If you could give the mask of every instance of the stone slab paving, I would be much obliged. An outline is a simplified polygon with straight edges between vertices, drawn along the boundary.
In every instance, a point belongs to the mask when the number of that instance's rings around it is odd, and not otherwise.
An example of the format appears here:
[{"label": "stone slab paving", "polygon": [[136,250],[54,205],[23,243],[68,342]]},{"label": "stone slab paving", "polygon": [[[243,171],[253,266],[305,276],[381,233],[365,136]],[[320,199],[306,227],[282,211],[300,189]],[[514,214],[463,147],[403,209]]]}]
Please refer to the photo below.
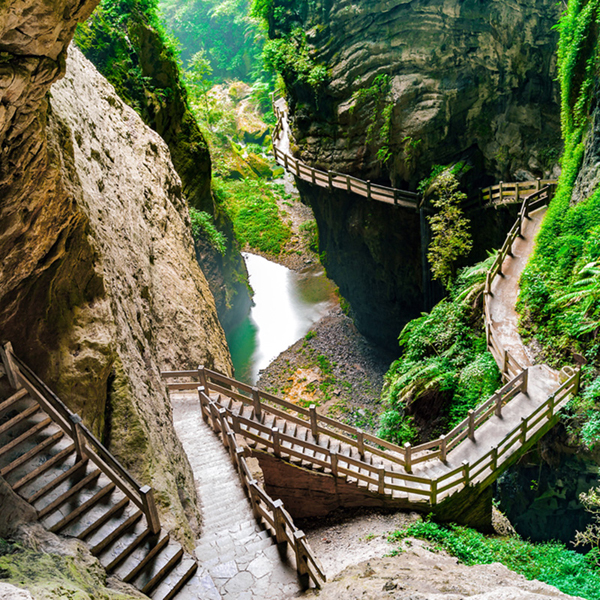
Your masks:
[{"label": "stone slab paving", "polygon": [[178,596],[178,600],[197,598],[204,600],[283,600],[300,595],[301,591],[296,571],[292,564],[282,561],[276,546],[267,532],[260,527],[253,517],[251,508],[229,456],[220,439],[201,418],[196,392],[171,393],[175,428],[189,459],[194,475],[198,494],[201,501],[203,522],[202,532],[195,551],[200,566],[197,574]]}]

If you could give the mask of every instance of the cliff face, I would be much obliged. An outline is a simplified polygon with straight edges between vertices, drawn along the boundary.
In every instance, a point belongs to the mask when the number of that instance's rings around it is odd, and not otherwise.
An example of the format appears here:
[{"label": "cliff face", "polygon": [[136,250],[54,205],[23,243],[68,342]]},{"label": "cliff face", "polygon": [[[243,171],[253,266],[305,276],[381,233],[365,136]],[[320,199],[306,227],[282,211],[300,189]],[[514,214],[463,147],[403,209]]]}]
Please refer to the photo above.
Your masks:
[{"label": "cliff face", "polygon": [[157,134],[146,127],[134,111],[122,103],[113,89],[77,51],[68,61],[69,76],[52,88],[50,102],[46,95],[49,85],[65,72],[66,47],[77,19],[85,19],[94,6],[63,2],[50,8],[26,1],[11,4],[0,21],[11,26],[3,31],[1,163],[0,167],[0,337],[11,340],[17,352],[45,379],[141,480],[155,486],[166,527],[179,527],[180,537],[191,536],[190,525],[197,522],[196,497],[190,469],[172,426],[170,403],[159,374],[161,369],[203,363],[231,373],[229,353],[208,285],[196,261],[180,180],[171,163],[167,146]]},{"label": "cliff face", "polygon": [[[469,192],[496,180],[528,179],[553,173],[561,142],[555,51],[557,33],[552,29],[560,12],[553,0],[505,2],[498,0],[383,0],[375,2],[326,1],[297,3],[275,0],[270,20],[270,37],[279,38],[301,26],[306,32],[306,47],[314,64],[326,65],[329,79],[315,90],[292,72],[286,73],[295,154],[314,167],[352,174],[363,179],[415,190],[419,181],[430,174],[432,165],[465,160],[473,167],[462,182]],[[423,276],[423,243],[418,215],[338,192],[332,194],[306,184],[300,184],[302,198],[313,206],[319,227],[320,251],[325,253],[325,267],[351,305],[362,334],[392,347],[407,320],[430,308]],[[504,237],[511,214],[478,214],[474,220],[475,250],[469,261],[477,260]]]},{"label": "cliff face", "polygon": [[224,257],[210,244],[202,240],[197,241],[199,262],[214,294],[217,309],[221,323],[226,327],[245,318],[251,303],[246,284],[247,274],[233,230],[230,218],[214,201],[211,189],[211,159],[207,143],[188,105],[186,90],[183,86],[176,57],[165,41],[152,6],[137,0],[129,2],[102,3],[87,22],[78,30],[76,41],[85,54],[105,77],[114,85],[122,99],[137,110],[146,124],[157,132],[168,145],[175,168],[181,179],[183,192],[191,206],[212,215],[216,225],[227,237],[227,251]]}]

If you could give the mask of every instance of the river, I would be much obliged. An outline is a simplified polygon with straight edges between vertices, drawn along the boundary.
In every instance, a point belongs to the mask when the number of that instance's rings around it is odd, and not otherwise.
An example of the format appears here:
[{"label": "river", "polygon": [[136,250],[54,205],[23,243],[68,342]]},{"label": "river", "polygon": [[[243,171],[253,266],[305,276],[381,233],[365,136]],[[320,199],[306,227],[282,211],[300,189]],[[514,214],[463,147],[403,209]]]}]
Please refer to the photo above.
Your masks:
[{"label": "river", "polygon": [[249,275],[250,284],[254,292],[254,304],[247,318],[227,336],[237,379],[250,384],[255,384],[258,379],[260,370],[265,368],[283,351],[307,333],[313,324],[321,318],[336,304],[335,287],[326,277],[323,268],[319,265],[311,265],[299,273],[254,254],[243,253]]}]

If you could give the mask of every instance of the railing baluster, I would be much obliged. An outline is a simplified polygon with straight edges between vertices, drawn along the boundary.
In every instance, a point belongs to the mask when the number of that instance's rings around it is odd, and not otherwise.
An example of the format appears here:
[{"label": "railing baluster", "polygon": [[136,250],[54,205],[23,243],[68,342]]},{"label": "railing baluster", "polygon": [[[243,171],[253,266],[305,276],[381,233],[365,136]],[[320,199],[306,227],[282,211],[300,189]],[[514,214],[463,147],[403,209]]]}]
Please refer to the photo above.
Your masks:
[{"label": "railing baluster", "polygon": [[145,484],[139,491],[141,497],[148,526],[152,534],[155,535],[160,532],[161,528],[160,522],[152,488]]},{"label": "railing baluster", "polygon": [[407,441],[404,445],[405,455],[405,469],[408,473],[412,473],[412,458],[411,454],[412,450],[411,444]]},{"label": "railing baluster", "polygon": [[310,413],[311,431],[313,437],[317,443],[319,439],[318,422],[318,417],[316,407],[313,403],[309,409]]}]

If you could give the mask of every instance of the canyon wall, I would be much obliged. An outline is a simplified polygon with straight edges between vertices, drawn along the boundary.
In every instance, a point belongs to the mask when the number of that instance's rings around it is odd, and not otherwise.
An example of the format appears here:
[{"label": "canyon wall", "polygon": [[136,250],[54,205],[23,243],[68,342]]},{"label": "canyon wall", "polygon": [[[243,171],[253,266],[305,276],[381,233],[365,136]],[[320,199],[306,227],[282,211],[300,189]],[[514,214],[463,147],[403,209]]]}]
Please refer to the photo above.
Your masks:
[{"label": "canyon wall", "polygon": [[[375,2],[326,1],[294,3],[276,0],[269,18],[269,33],[274,41],[295,40],[296,47],[304,47],[312,64],[327,67],[327,78],[316,84],[296,69],[283,68],[288,94],[295,155],[316,168],[351,174],[365,180],[415,191],[419,181],[430,175],[432,165],[465,161],[471,168],[461,179],[462,187],[471,195],[489,183],[555,176],[560,147],[559,87],[556,78],[556,22],[561,11],[553,0],[505,2],[498,0],[383,0]],[[301,182],[301,197],[315,208],[325,266],[351,305],[362,333],[391,347],[404,324],[437,298],[427,291],[427,281],[423,279],[423,257],[419,216],[407,210],[367,203],[364,199],[339,192],[330,193]],[[474,250],[468,263],[485,256],[485,251],[502,242],[513,215],[486,211],[473,216]],[[305,31],[304,42],[298,34],[299,28]]]},{"label": "canyon wall", "polygon": [[[176,528],[179,538],[191,540],[199,517],[191,471],[172,425],[170,402],[160,375],[160,369],[204,364],[231,374],[232,368],[225,338],[216,314],[214,300],[195,258],[185,199],[166,144],[119,97],[88,61],[75,51],[66,61],[67,46],[77,21],[87,18],[95,3],[55,2],[52,7],[25,0],[4,6],[0,15],[3,60],[0,66],[0,144],[0,338],[11,340],[17,353],[33,367],[139,479],[154,486],[166,528]],[[65,74],[69,74],[47,94],[51,84]]]}]

